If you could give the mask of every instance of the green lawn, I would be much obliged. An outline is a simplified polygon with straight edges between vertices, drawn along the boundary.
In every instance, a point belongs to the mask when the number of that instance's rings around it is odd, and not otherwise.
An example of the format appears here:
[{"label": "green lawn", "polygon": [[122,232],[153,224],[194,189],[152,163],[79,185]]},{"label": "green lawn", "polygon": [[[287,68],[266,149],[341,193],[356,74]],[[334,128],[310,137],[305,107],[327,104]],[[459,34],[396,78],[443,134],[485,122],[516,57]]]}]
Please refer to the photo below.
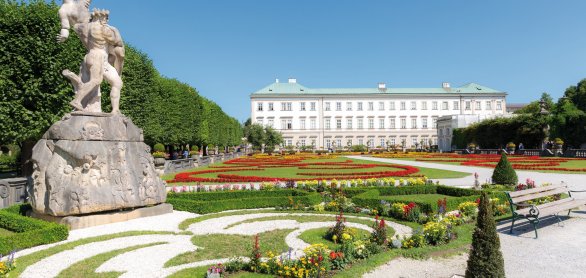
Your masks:
[{"label": "green lawn", "polygon": [[[243,221],[237,222],[230,225],[227,228],[233,227],[242,224],[246,223],[250,223],[262,221],[281,220],[294,220],[300,223],[313,222],[326,222],[335,221],[337,215],[323,215],[307,216],[287,215],[285,214],[281,216],[273,216],[250,219]],[[348,222],[363,224],[367,226],[371,226],[374,222],[374,219],[370,220],[353,218],[354,217],[347,217],[346,220]]]},{"label": "green lawn", "polygon": [[[329,228],[319,228],[317,229],[308,230],[300,234],[299,238],[306,242],[314,244],[318,244],[320,243],[326,245],[331,250],[335,250],[342,245],[339,242],[335,243],[331,241],[324,238],[324,236]],[[361,239],[368,240],[370,233],[364,230],[359,229],[355,229],[356,234],[355,235],[356,238]],[[389,237],[394,234],[393,230],[389,228],[388,235]]]},{"label": "green lawn", "polygon": [[[276,178],[291,178],[312,179],[311,176],[299,175],[305,173],[330,173],[334,176],[339,173],[363,173],[387,171],[399,171],[404,170],[399,168],[377,167],[362,169],[300,169],[297,167],[283,167],[281,168],[268,168],[257,171],[242,171],[226,172],[226,174],[232,174],[246,176],[273,177]],[[461,178],[471,175],[467,173],[426,168],[419,168],[420,171],[414,175],[420,176],[422,175],[431,179],[450,178]],[[343,162],[347,160],[351,160],[353,164],[357,165],[364,164],[386,164],[364,160],[354,159],[350,159],[343,157],[336,158],[325,158],[304,160],[304,162]],[[198,177],[211,178],[217,178],[218,173],[199,174]],[[200,170],[212,169],[208,166],[204,167],[182,171],[183,172],[202,171]],[[165,180],[172,180],[176,174],[167,174],[162,177]],[[218,163],[211,166],[224,166],[235,167],[234,165]],[[338,180],[343,180],[344,176],[340,176]],[[186,183],[189,184],[197,184],[195,183]],[[394,177],[398,179],[401,177]],[[174,184],[168,184],[172,186]]]},{"label": "green lawn", "polygon": [[[174,266],[198,261],[214,259],[227,258],[240,256],[245,257],[249,256],[254,242],[254,236],[234,235],[211,234],[213,235],[195,236],[192,239],[193,244],[201,248],[193,252],[188,252],[180,255],[172,259],[165,264],[165,267]],[[291,233],[294,230],[276,230],[259,234],[259,242],[263,256],[267,251],[280,252],[285,252],[289,248],[284,240],[287,234]]]}]

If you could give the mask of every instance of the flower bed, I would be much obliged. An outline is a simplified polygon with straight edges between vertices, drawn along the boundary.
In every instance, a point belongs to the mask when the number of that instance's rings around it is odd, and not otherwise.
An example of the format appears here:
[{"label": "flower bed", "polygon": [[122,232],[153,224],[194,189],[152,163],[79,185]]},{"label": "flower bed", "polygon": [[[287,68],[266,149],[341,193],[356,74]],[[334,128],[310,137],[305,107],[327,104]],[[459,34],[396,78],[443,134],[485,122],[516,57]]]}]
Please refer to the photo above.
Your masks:
[{"label": "flower bed", "polygon": [[[275,181],[301,181],[315,179],[322,179],[329,180],[343,177],[346,179],[364,179],[413,176],[419,172],[418,168],[410,166],[369,163],[354,163],[352,160],[320,162],[311,160],[316,159],[309,156],[294,156],[272,157],[261,156],[255,157],[238,158],[224,162],[224,165],[215,166],[211,166],[207,169],[176,174],[172,180],[166,182],[171,183],[201,182],[212,183],[258,182]],[[259,175],[242,174],[237,172],[250,172],[248,171],[260,172],[270,169],[277,169],[280,168],[295,168],[295,175],[291,177],[279,177]],[[299,170],[320,170],[319,172],[297,171]],[[216,174],[215,177],[210,177],[209,174]]]}]

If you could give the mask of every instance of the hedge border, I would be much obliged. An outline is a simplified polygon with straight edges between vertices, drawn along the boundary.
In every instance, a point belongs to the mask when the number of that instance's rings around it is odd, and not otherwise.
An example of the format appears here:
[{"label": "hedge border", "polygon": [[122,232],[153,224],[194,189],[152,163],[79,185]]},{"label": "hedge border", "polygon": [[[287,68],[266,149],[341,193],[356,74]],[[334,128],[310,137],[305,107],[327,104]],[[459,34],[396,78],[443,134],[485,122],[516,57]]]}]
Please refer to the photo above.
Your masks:
[{"label": "hedge border", "polygon": [[0,227],[15,232],[15,234],[4,237],[0,237],[0,254],[7,254],[16,250],[20,250],[46,244],[62,241],[68,239],[69,231],[65,225],[49,222],[20,215],[22,211],[28,205],[17,205],[4,210],[0,210]]},{"label": "hedge border", "polygon": [[[236,192],[212,192],[216,195],[210,195],[206,192],[196,193],[186,193],[168,194],[167,203],[172,204],[175,210],[179,210],[202,214],[218,212],[227,210],[244,209],[261,208],[281,206],[286,206],[290,205],[289,196],[295,204],[300,203],[304,205],[314,205],[319,204],[322,200],[320,193],[310,192],[305,192],[297,190],[276,190],[274,191],[262,191],[248,192],[244,191]],[[261,193],[259,197],[252,196],[248,193]],[[211,196],[215,199],[202,200],[197,198],[206,198]],[[232,197],[227,199],[219,199],[223,195]],[[241,198],[246,195],[249,198]]]}]

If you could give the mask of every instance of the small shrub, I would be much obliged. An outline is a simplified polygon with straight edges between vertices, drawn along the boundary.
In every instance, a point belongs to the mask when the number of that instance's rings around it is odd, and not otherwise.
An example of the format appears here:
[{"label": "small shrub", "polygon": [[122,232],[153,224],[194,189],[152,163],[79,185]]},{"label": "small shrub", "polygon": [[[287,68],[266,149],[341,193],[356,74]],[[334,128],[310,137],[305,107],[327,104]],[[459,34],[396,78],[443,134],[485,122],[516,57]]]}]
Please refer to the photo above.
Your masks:
[{"label": "small shrub", "polygon": [[160,143],[156,143],[158,144],[155,144],[153,149],[154,149],[155,152],[165,152],[165,146],[162,144]]},{"label": "small shrub", "polygon": [[476,202],[472,202],[469,201],[461,203],[458,207],[458,209],[464,216],[473,217],[476,215],[476,210],[478,206]]},{"label": "small shrub", "polygon": [[493,183],[500,184],[509,185],[513,185],[518,182],[518,178],[516,173],[512,166],[508,160],[506,154],[503,152],[500,159],[493,172],[492,179]]},{"label": "small shrub", "polygon": [[442,222],[434,222],[432,221],[425,224],[423,228],[423,233],[425,237],[426,242],[431,245],[438,245],[449,242],[450,238],[448,232],[448,225]]}]

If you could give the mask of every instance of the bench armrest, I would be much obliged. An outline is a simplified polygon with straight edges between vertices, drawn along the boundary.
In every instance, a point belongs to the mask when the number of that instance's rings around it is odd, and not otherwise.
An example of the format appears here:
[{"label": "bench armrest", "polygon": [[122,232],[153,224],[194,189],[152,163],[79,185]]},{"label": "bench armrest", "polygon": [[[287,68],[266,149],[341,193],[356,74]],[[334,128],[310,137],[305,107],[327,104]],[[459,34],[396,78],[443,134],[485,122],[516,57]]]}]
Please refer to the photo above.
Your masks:
[{"label": "bench armrest", "polygon": [[540,213],[540,212],[537,206],[533,205],[531,205],[531,207],[529,211],[529,213],[526,217],[534,218],[538,218]]}]

